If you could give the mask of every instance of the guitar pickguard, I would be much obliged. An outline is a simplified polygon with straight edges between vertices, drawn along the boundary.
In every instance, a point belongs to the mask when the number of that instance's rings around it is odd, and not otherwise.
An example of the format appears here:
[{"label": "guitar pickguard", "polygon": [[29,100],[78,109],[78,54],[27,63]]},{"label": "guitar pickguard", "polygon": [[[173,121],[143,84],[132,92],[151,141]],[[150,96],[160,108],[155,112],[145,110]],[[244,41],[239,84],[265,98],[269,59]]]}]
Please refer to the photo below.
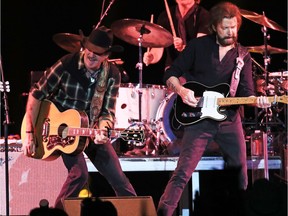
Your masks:
[{"label": "guitar pickguard", "polygon": [[72,145],[73,145],[75,141],[75,137],[69,136],[65,138],[63,138],[57,135],[52,135],[48,137],[48,141],[46,145],[47,149],[48,150],[50,151],[54,149],[55,147],[60,146],[64,148],[67,146]]},{"label": "guitar pickguard", "polygon": [[209,87],[196,82],[187,82],[183,86],[194,91],[194,95],[199,101],[196,107],[192,107],[188,105],[183,102],[181,97],[177,96],[175,103],[175,110],[174,108],[175,119],[182,125],[190,125],[200,121],[207,118],[213,119],[218,121],[222,121],[227,117],[222,112],[222,111],[217,103],[217,99],[226,97],[229,93],[230,86],[223,83],[215,86]]}]

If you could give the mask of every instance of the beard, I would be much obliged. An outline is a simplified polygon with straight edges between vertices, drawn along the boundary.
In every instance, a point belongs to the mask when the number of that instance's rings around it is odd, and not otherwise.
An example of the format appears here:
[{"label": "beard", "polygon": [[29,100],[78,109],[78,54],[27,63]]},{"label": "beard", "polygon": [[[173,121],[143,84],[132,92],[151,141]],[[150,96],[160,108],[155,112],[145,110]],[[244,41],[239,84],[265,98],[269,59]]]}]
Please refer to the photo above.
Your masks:
[{"label": "beard", "polygon": [[226,37],[222,37],[222,38],[218,35],[217,34],[217,39],[220,45],[223,46],[229,46],[237,42],[237,36]]}]

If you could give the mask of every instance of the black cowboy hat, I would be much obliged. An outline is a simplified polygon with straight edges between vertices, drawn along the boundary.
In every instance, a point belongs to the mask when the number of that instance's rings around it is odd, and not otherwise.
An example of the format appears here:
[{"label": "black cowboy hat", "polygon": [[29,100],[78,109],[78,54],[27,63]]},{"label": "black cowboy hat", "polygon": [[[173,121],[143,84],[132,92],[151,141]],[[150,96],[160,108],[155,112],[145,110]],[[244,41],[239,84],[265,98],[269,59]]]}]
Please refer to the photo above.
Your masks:
[{"label": "black cowboy hat", "polygon": [[96,29],[93,29],[89,36],[83,38],[83,46],[89,50],[95,53],[101,55],[110,52],[121,52],[125,49],[122,46],[118,45],[112,45],[113,41],[113,35],[112,30],[104,26],[102,26]]}]

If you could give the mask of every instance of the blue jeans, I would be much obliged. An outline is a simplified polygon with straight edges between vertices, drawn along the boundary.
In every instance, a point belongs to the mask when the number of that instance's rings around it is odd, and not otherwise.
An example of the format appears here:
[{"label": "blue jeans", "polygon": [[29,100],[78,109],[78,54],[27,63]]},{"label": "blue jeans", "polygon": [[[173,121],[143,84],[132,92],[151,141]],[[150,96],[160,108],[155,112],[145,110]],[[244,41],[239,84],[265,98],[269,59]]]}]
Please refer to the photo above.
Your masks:
[{"label": "blue jeans", "polygon": [[[136,196],[136,193],[128,178],[126,176],[122,170],[118,157],[111,143],[103,144],[94,144],[92,141],[85,150],[85,152],[88,157],[99,172],[99,173],[103,175],[109,183],[115,192],[116,196]],[[55,202],[55,207],[58,208],[63,209],[63,202],[65,198],[70,197],[78,197],[78,195],[81,190],[88,181],[88,170],[85,159],[83,153],[76,155],[72,155],[62,154],[62,158],[65,165],[68,171],[68,175],[58,196]]]},{"label": "blue jeans", "polygon": [[240,116],[238,115],[234,121],[227,121],[219,122],[212,120],[203,120],[195,124],[185,127],[183,136],[181,149],[177,166],[171,177],[159,202],[157,212],[159,216],[169,216],[173,215],[186,185],[190,179],[208,144],[214,140],[219,146],[223,154],[223,157],[226,163],[227,167],[239,170],[239,179],[238,181],[239,189],[246,189],[248,182],[246,158],[246,145]]}]

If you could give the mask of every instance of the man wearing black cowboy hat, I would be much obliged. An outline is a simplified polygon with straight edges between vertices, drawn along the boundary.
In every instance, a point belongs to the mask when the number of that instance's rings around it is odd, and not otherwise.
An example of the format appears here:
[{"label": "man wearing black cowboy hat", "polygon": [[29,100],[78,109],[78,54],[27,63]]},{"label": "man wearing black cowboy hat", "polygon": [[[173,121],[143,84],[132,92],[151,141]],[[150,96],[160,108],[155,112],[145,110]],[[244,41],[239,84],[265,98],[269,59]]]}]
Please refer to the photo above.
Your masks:
[{"label": "man wearing black cowboy hat", "polygon": [[[88,144],[83,144],[85,153],[100,173],[104,176],[115,191],[116,196],[136,196],[136,192],[128,179],[123,172],[120,165],[118,157],[112,145],[108,136],[107,129],[113,129],[115,116],[115,105],[121,78],[120,72],[116,66],[108,61],[108,57],[111,52],[120,52],[124,49],[120,46],[113,46],[113,35],[112,31],[104,26],[102,26],[97,29],[93,29],[88,38],[84,36],[82,42],[84,49],[78,52],[66,55],[56,62],[53,66],[46,70],[42,78],[30,89],[26,110],[26,136],[23,142],[23,150],[25,155],[32,158],[37,152],[37,147],[35,144],[37,131],[39,131],[35,123],[38,116],[41,111],[40,106],[42,101],[48,99],[58,108],[59,112],[71,109],[85,112],[89,118],[89,128],[97,128],[88,138]],[[68,171],[68,176],[56,200],[55,208],[63,208],[63,200],[68,197],[77,197],[79,193],[88,180],[88,171],[83,152],[80,150],[72,153],[61,152],[62,159]],[[60,145],[66,145],[64,142]],[[68,118],[76,118],[72,116]]]}]

